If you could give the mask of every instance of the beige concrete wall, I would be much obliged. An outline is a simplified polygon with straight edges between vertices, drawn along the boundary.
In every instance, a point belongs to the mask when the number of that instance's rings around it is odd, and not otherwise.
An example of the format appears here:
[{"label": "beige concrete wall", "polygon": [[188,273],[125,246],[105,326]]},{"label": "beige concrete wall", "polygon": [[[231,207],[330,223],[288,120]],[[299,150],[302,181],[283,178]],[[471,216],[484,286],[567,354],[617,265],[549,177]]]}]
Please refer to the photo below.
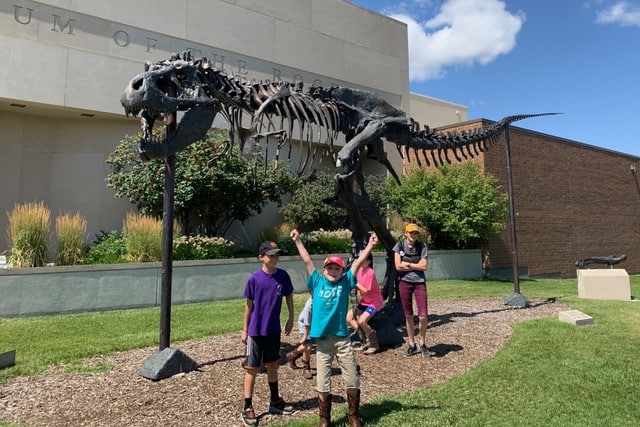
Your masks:
[{"label": "beige concrete wall", "polygon": [[[119,95],[129,78],[142,70],[142,62],[163,59],[173,52],[190,49],[211,59],[228,73],[249,78],[319,81],[326,85],[347,83],[379,92],[395,104],[408,108],[405,99],[408,95],[408,56],[405,24],[360,8],[342,0],[317,0],[227,1],[219,0],[131,1],[117,0],[102,2],[91,0],[60,1],[2,0],[0,14],[0,42],[9,49],[12,65],[1,69],[0,80],[6,83],[0,93],[0,97],[120,114]],[[17,70],[21,70],[21,78],[31,81],[29,85],[14,84]]]},{"label": "beige concrete wall", "polygon": [[[2,153],[0,160],[0,226],[3,243],[6,239],[7,217],[6,213],[12,210],[16,203],[43,201],[52,213],[52,227],[55,223],[55,217],[60,213],[80,213],[87,218],[90,241],[99,230],[121,229],[124,213],[134,207],[127,201],[115,198],[113,191],[106,187],[105,180],[109,169],[105,163],[106,157],[126,133],[132,133],[136,131],[131,122],[120,120],[101,120],[52,117],[13,113],[0,111],[0,127],[6,131],[2,138]],[[1,244],[0,252],[9,247]]]},{"label": "beige concrete wall", "polygon": [[426,125],[431,128],[435,128],[453,124],[463,122],[468,120],[468,107],[461,105],[422,95],[412,93],[409,98],[410,102],[410,116],[416,120],[422,125]]},{"label": "beige concrete wall", "polygon": [[[160,263],[51,267],[10,270],[0,269],[0,317],[28,316],[69,312],[93,311],[155,306],[161,305],[162,272]],[[179,304],[206,301],[242,298],[244,286],[249,275],[260,266],[257,258],[195,261],[178,261],[174,263],[172,285],[172,304]],[[427,280],[478,279],[482,277],[480,250],[465,251],[430,251]],[[303,264],[297,256],[282,256],[278,267],[285,269],[291,276],[296,292],[305,292],[305,282],[307,275]],[[378,279],[382,284],[386,270],[385,253],[376,253],[374,259]],[[318,268],[325,255],[313,255],[312,259]]]}]

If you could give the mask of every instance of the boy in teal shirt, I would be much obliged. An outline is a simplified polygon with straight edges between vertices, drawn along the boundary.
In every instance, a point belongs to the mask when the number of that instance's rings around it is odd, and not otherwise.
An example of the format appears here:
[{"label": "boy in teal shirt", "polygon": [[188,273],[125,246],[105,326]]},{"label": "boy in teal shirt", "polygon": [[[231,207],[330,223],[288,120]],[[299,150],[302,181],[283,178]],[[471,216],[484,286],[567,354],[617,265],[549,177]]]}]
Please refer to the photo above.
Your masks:
[{"label": "boy in teal shirt", "polygon": [[350,293],[356,286],[356,276],[360,267],[378,241],[377,236],[372,234],[367,245],[361,252],[348,271],[344,272],[344,263],[341,257],[333,255],[326,258],[323,264],[322,272],[317,271],[296,229],[290,235],[308,272],[307,286],[312,293],[313,306],[310,337],[316,339],[317,379],[318,400],[320,420],[319,426],[329,426],[331,414],[331,367],[334,357],[337,359],[347,391],[349,425],[353,427],[361,426],[359,415],[360,391],[360,381],[354,353],[349,337],[349,331],[346,319],[350,300]]}]

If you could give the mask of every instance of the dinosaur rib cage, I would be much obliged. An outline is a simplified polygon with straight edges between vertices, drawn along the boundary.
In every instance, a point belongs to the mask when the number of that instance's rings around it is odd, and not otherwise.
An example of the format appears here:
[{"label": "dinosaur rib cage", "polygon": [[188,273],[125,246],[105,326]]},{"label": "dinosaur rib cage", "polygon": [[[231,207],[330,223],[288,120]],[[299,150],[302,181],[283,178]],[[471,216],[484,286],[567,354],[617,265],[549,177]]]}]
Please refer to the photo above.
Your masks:
[{"label": "dinosaur rib cage", "polygon": [[[275,160],[279,160],[281,147],[288,143],[287,161],[291,160],[291,144],[296,131],[302,143],[306,145],[306,152],[301,158],[298,170],[299,174],[311,168],[320,148],[322,156],[331,155],[331,149],[340,131],[340,114],[336,104],[315,99],[300,92],[301,86],[294,86],[287,82],[279,82],[244,84],[219,72],[211,73],[214,78],[213,84],[217,89],[212,93],[224,106],[223,112],[230,124],[232,132],[239,132],[243,127],[243,113],[248,113],[251,118],[249,135],[258,138],[275,135],[280,137],[276,145]],[[269,159],[268,151],[269,145],[267,140],[267,152],[264,158]]]}]

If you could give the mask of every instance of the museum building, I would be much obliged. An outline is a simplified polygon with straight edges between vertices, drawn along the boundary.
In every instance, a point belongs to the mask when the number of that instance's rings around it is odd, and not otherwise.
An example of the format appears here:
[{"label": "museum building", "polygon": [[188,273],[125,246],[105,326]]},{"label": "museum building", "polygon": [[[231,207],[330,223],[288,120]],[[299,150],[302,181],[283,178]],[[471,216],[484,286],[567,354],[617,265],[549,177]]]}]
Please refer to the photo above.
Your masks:
[{"label": "museum building", "polygon": [[[409,92],[407,30],[405,24],[342,0],[180,0],[168,1],[0,0],[0,40],[6,57],[0,69],[0,121],[3,131],[0,162],[0,212],[10,212],[16,204],[42,200],[53,214],[78,212],[87,219],[89,237],[103,230],[120,230],[126,212],[136,208],[126,200],[117,199],[104,181],[110,171],[104,161],[123,137],[139,131],[139,119],[127,118],[118,100],[130,78],[144,71],[144,61],[157,62],[185,49],[211,60],[215,67],[236,78],[251,80],[282,80],[327,86],[338,85],[375,92],[428,127],[449,129],[485,125],[487,120],[467,121],[467,107]],[[639,159],[513,126],[511,136],[520,261],[524,274],[575,276],[573,263],[577,257],[626,253],[629,259],[621,267],[640,273],[640,188],[632,167]],[[244,224],[234,224],[227,237],[248,248],[255,245],[263,228],[280,222],[276,206],[271,206],[258,217]],[[511,258],[507,233],[489,242],[490,269],[507,269]],[[505,182],[504,142],[500,142],[479,159],[484,169]],[[403,162],[392,145],[386,148],[396,171],[416,164]],[[373,162],[364,165],[368,173],[385,173],[382,166]],[[0,237],[0,252],[8,252],[7,235]],[[1,214],[0,229],[7,229],[7,214]]]}]

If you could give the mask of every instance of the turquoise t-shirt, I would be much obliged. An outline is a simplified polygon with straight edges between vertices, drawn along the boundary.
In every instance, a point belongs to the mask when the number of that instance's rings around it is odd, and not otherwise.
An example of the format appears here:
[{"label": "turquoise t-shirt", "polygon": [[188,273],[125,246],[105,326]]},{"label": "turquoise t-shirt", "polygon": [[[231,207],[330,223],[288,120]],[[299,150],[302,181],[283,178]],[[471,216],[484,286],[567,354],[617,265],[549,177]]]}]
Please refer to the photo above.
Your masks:
[{"label": "turquoise t-shirt", "polygon": [[350,292],[356,287],[356,280],[349,269],[336,283],[332,283],[316,270],[307,278],[307,287],[312,291],[313,305],[311,325],[309,334],[311,338],[322,338],[329,334],[346,338],[349,334],[346,318],[350,300]]}]

